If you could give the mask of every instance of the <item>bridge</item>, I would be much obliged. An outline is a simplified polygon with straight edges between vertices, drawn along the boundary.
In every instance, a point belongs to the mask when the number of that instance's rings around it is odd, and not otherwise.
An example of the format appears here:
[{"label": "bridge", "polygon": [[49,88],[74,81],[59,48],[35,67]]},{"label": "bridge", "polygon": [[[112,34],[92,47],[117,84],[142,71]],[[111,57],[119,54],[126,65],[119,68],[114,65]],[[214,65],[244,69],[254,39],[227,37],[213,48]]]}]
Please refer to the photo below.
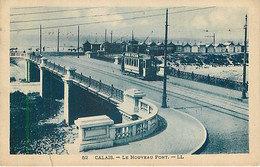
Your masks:
[{"label": "bridge", "polygon": [[[79,128],[79,138],[75,142],[79,147],[76,151],[82,151],[92,149],[110,147],[115,145],[119,145],[146,138],[148,136],[152,134],[156,131],[160,131],[159,127],[161,123],[158,114],[158,107],[150,102],[143,99],[145,93],[137,89],[130,89],[124,92],[116,88],[112,85],[107,85],[100,80],[98,81],[90,77],[86,77],[81,73],[77,73],[75,68],[66,69],[66,67],[54,63],[43,57],[32,55],[26,55],[26,78],[27,82],[40,81],[40,94],[44,99],[49,98],[64,98],[64,116],[65,122],[69,125],[75,123]],[[201,142],[199,142],[199,147],[197,146],[188,151],[188,152],[192,153],[198,150],[205,141],[205,132]],[[92,109],[92,114],[87,114],[81,111],[91,112]],[[205,128],[198,122],[197,124],[202,128]],[[101,116],[99,110],[103,111]],[[120,114],[114,114],[119,111]],[[86,102],[86,98],[90,102]]]},{"label": "bridge", "polygon": [[[133,148],[141,143],[144,148],[150,141],[157,142],[166,138],[170,139],[162,145],[163,150],[151,150],[151,153],[188,153],[195,152],[193,148],[200,148],[201,144],[205,142],[205,135],[203,131],[204,126],[188,116],[183,117],[178,111],[183,111],[198,118],[206,127],[211,138],[209,143],[204,152],[217,152],[222,149],[222,145],[218,144],[218,138],[215,134],[221,132],[222,128],[213,122],[217,120],[222,124],[229,124],[231,119],[238,127],[231,126],[228,131],[233,131],[242,130],[242,143],[236,152],[247,151],[249,146],[245,144],[246,140],[248,124],[248,117],[247,112],[248,108],[244,102],[239,102],[234,98],[219,97],[219,93],[225,92],[220,88],[213,88],[219,90],[212,94],[208,92],[212,87],[206,91],[207,86],[196,84],[197,88],[192,90],[187,87],[183,88],[179,87],[179,80],[175,79],[174,87],[170,78],[169,79],[170,83],[169,87],[168,96],[170,99],[169,104],[175,108],[160,109],[160,114],[166,120],[168,125],[165,131],[149,139],[145,139],[145,136],[140,138],[147,142],[138,141],[131,144]],[[81,57],[78,59],[71,57],[56,57],[46,56],[48,59],[36,57],[27,57],[27,59],[30,63],[28,69],[32,69],[28,75],[28,80],[33,80],[43,78],[36,75],[32,76],[32,74],[40,73],[41,66],[45,66],[46,79],[46,85],[54,84],[60,85],[58,93],[53,93],[57,90],[48,90],[43,84],[42,89],[49,93],[44,94],[44,91],[41,93],[43,97],[54,96],[60,96],[57,98],[64,98],[64,105],[66,102],[66,95],[65,91],[66,87],[66,80],[73,80],[73,86],[68,88],[74,92],[80,92],[84,89],[84,94],[93,95],[92,99],[101,98],[95,101],[102,101],[107,102],[106,104],[111,106],[111,111],[119,110],[122,120],[128,121],[125,113],[121,107],[124,102],[125,96],[124,92],[117,89],[115,87],[119,87],[123,89],[135,87],[146,92],[147,96],[152,99],[146,98],[139,100],[139,106],[143,100],[151,106],[158,108],[161,105],[155,101],[160,101],[158,94],[159,91],[157,82],[149,83],[125,76],[118,75],[120,67]],[[118,147],[114,147],[109,149],[102,149],[103,151],[93,151],[99,153],[120,153]],[[166,147],[173,143],[178,143],[178,147],[170,150]],[[84,76],[85,71],[90,75],[94,76],[99,79],[94,81],[93,78]],[[77,67],[78,74],[73,67],[67,70],[64,65],[68,66],[73,65]],[[227,135],[229,142],[231,138],[241,139],[231,133],[231,136]],[[68,111],[69,115],[67,120],[72,124],[69,120],[78,119],[73,117]],[[123,136],[130,136],[125,132],[132,128],[124,128],[128,130],[122,130]],[[69,111],[77,113],[79,104],[74,109]],[[118,120],[115,125],[125,126]],[[107,85],[100,81],[103,77]],[[48,81],[48,76],[52,76],[52,80]],[[199,140],[191,136],[200,136]],[[199,92],[195,89],[206,89]],[[126,144],[124,150],[129,150]],[[229,96],[231,92],[225,94],[225,96]],[[238,94],[240,98],[240,92],[233,92]],[[125,137],[122,141],[128,141]],[[184,149],[184,143],[188,148]],[[201,117],[196,117],[198,113]],[[193,126],[190,122],[195,122]],[[213,148],[216,144],[218,148]],[[113,129],[110,133],[114,134]],[[235,147],[231,147],[227,149],[232,149]],[[196,98],[191,96],[199,96]],[[84,118],[84,115],[79,116]],[[191,144],[188,147],[187,143]],[[130,122],[134,123],[136,120]],[[46,61],[44,65],[42,63]],[[91,82],[89,85],[89,79]],[[111,83],[115,85],[114,87]]]}]

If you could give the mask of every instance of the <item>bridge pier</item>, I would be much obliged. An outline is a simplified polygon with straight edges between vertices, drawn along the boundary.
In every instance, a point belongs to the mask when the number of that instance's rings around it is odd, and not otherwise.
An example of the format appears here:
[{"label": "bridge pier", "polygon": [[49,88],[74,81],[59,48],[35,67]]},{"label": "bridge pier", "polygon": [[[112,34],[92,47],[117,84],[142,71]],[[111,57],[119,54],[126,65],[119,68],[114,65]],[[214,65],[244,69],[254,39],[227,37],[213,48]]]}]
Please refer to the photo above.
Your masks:
[{"label": "bridge pier", "polygon": [[42,60],[40,66],[39,64],[40,70],[40,95],[43,99],[44,98],[50,97],[50,77],[48,75],[48,70],[47,72],[46,67],[47,59],[43,57],[43,58],[40,59]]},{"label": "bridge pier", "polygon": [[64,113],[65,123],[68,125],[70,125],[72,121],[70,119],[70,111],[73,106],[72,92],[73,80],[73,73],[77,70],[74,68],[70,68],[66,76],[63,78],[64,82]]},{"label": "bridge pier", "polygon": [[30,60],[28,53],[25,57],[25,78],[27,83],[31,82],[30,81],[30,62],[29,58]]}]

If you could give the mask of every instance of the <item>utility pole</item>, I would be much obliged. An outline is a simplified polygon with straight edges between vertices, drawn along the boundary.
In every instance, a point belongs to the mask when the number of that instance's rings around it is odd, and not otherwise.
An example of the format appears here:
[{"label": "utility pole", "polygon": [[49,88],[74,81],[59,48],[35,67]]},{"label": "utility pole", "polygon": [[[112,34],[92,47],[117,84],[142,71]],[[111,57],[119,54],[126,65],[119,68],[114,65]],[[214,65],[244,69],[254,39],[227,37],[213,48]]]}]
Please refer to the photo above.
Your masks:
[{"label": "utility pole", "polygon": [[107,40],[107,29],[105,29],[105,44]]},{"label": "utility pole", "polygon": [[107,29],[105,29],[105,36],[104,49],[105,54],[106,56],[107,46]]},{"label": "utility pole", "polygon": [[79,24],[78,27],[78,49],[77,47],[78,55],[78,59],[79,57]]},{"label": "utility pole", "polygon": [[213,37],[213,43],[215,47],[215,37],[216,37],[214,32]]},{"label": "utility pole", "polygon": [[42,47],[42,28],[40,24],[40,53],[41,55]]},{"label": "utility pole", "polygon": [[166,9],[166,17],[165,32],[165,41],[164,56],[164,72],[163,87],[162,103],[162,107],[161,105],[162,108],[167,108],[167,103],[166,99],[167,97],[166,92],[166,88],[167,72],[166,74],[167,70],[167,66],[166,68],[167,64],[167,42],[168,26],[168,9]]},{"label": "utility pole", "polygon": [[134,34],[132,29],[132,42],[134,39]]},{"label": "utility pole", "polygon": [[57,52],[59,52],[59,28],[58,30],[58,43],[57,48]]},{"label": "utility pole", "polygon": [[112,43],[112,30],[111,32],[111,45]]},{"label": "utility pole", "polygon": [[242,99],[246,99],[246,65],[247,49],[247,14],[245,17],[245,27],[244,25],[245,32],[244,47],[244,52],[243,67],[243,84],[242,95]]}]

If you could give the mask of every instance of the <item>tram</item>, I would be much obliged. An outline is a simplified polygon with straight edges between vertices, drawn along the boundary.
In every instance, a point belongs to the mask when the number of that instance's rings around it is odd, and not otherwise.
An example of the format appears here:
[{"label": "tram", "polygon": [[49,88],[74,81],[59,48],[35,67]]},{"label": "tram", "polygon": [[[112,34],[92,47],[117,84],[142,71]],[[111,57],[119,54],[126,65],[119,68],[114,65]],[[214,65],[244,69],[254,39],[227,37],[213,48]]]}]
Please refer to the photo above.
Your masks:
[{"label": "tram", "polygon": [[157,59],[154,58],[154,56],[152,56],[145,54],[141,54],[129,52],[125,52],[122,57],[121,70],[123,73],[124,74],[132,74],[137,77],[142,79],[151,81],[158,80],[160,76],[158,76],[158,74],[160,70],[157,66]]}]

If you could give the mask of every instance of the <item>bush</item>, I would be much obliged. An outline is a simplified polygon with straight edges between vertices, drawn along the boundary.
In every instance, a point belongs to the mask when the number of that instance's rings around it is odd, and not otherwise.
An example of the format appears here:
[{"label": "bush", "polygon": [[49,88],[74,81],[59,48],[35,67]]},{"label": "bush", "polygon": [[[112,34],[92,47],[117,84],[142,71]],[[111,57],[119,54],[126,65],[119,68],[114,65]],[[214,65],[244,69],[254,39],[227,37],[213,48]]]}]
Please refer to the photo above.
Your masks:
[{"label": "bush", "polygon": [[[13,154],[21,153],[22,154],[28,153],[32,154],[33,153],[37,153],[36,149],[38,145],[44,137],[55,135],[56,132],[53,129],[53,132],[50,131],[58,125],[50,124],[38,125],[39,122],[55,116],[59,110],[61,103],[57,101],[49,99],[48,100],[44,100],[40,97],[38,93],[31,93],[26,95],[18,91],[15,92],[10,94],[10,153]],[[26,141],[29,142],[29,146],[30,147],[26,146]]]},{"label": "bush", "polygon": [[15,82],[16,81],[15,77],[10,77],[10,82]]}]

